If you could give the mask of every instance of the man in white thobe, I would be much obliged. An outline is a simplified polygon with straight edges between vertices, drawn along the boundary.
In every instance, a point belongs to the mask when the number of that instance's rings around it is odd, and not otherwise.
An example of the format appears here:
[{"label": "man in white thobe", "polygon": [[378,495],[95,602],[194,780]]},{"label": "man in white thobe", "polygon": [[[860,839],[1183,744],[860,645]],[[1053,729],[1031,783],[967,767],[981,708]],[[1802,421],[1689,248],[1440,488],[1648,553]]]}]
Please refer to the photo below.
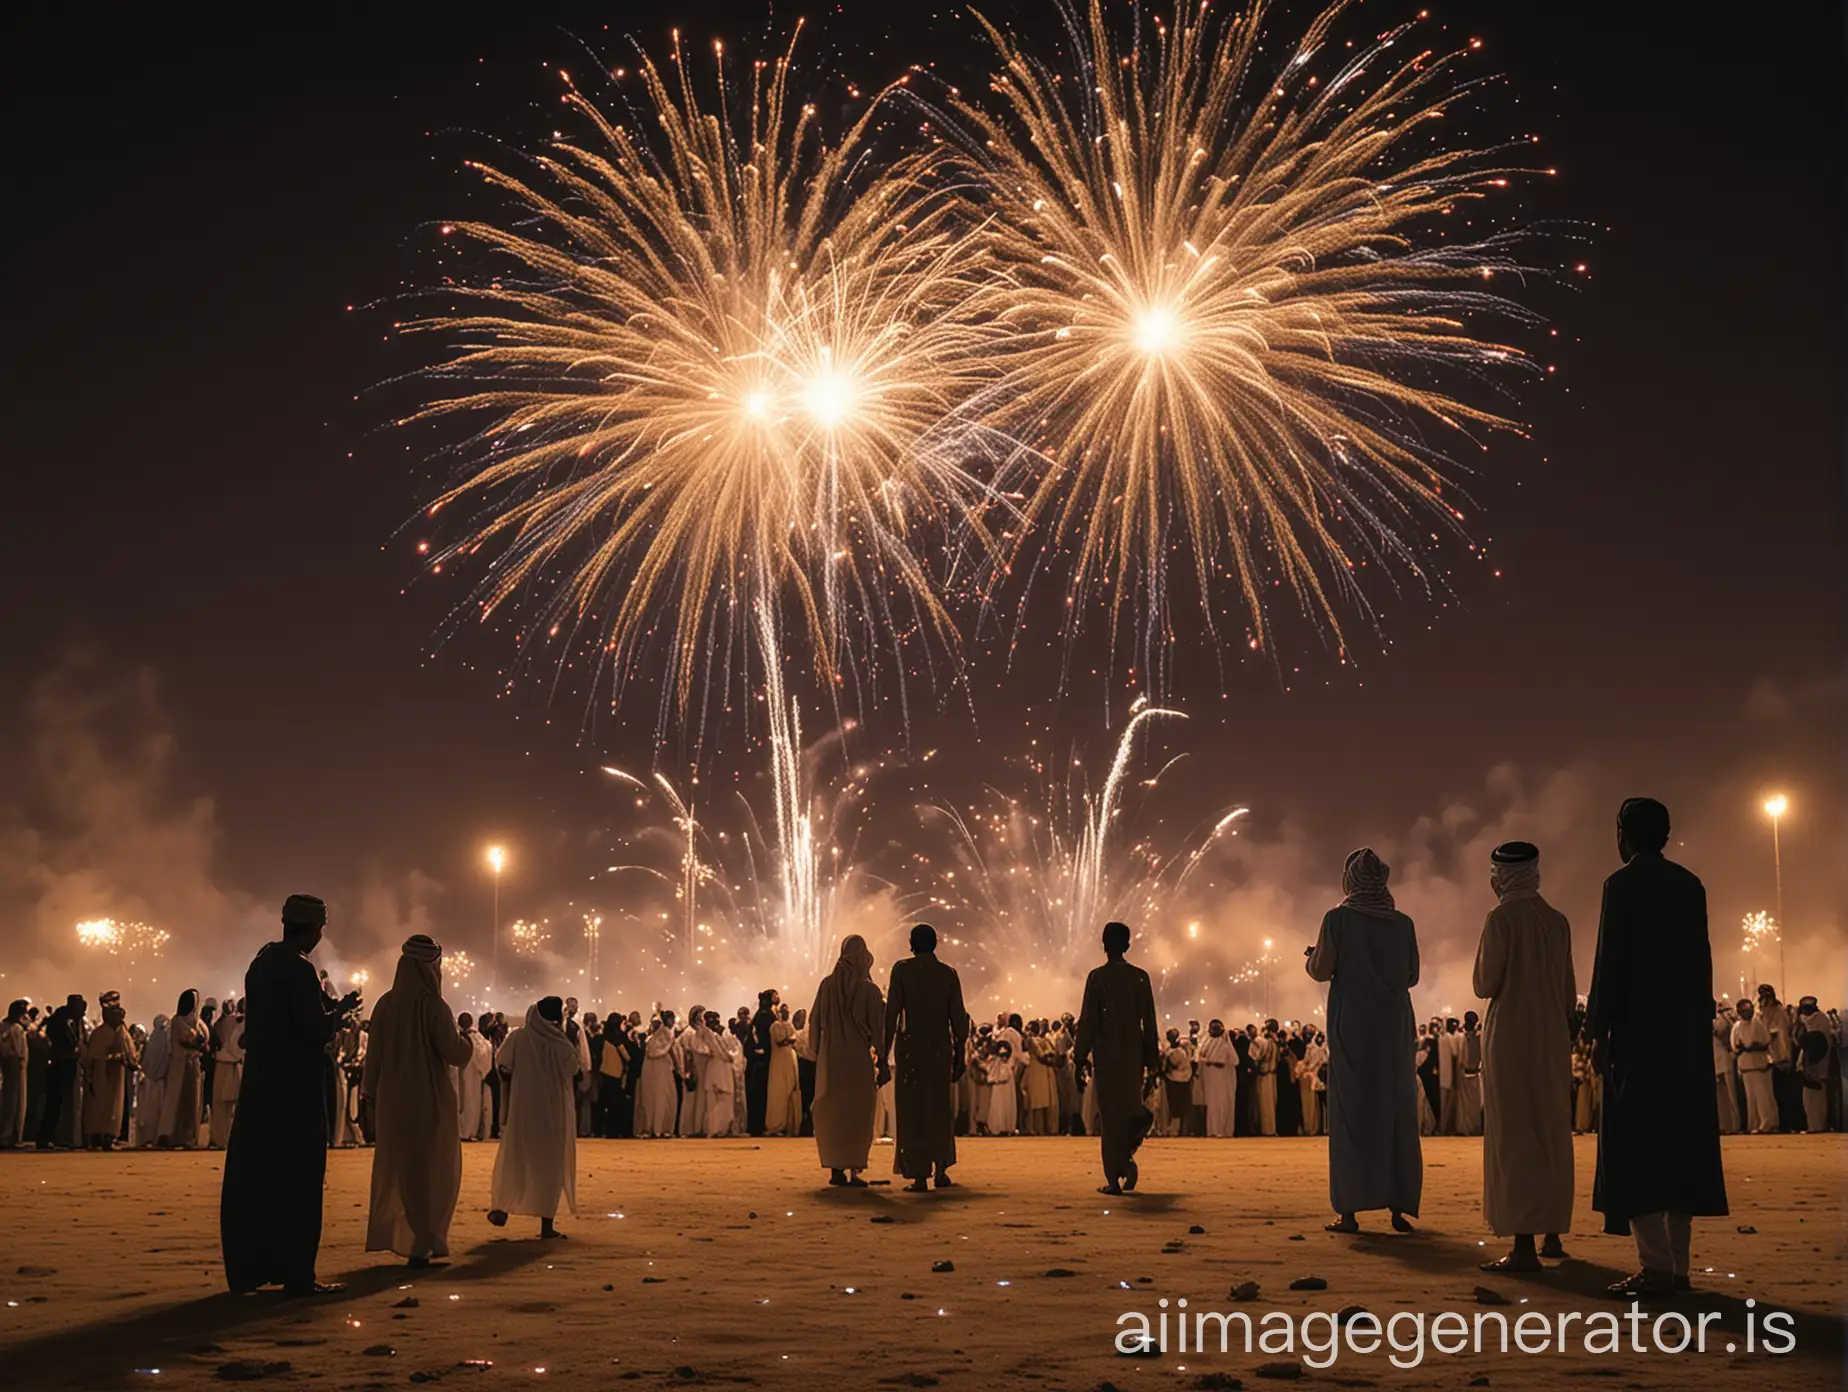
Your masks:
[{"label": "man in white thobe", "polygon": [[642,1066],[635,1101],[635,1133],[637,1137],[670,1137],[674,1135],[678,1092],[683,1071],[681,1053],[674,1029],[674,1017],[672,1011],[663,1011],[644,1041]]},{"label": "man in white thobe", "polygon": [[223,1011],[211,1026],[214,1039],[210,1065],[213,1071],[210,1122],[210,1148],[221,1150],[228,1144],[238,1098],[243,1056],[242,1043],[244,1024],[241,1003],[227,1000]]},{"label": "man in white thobe", "polygon": [[733,1135],[735,1075],[730,1054],[725,1041],[730,1037],[717,1012],[708,1012],[694,1030],[692,1049],[697,1058],[705,1136],[714,1138]]},{"label": "man in white thobe", "polygon": [[470,1059],[455,1070],[458,1105],[458,1129],[462,1141],[478,1141],[487,1139],[492,1115],[489,1078],[494,1065],[494,1049],[491,1041],[474,1028],[473,1016],[465,1012],[458,1016],[458,1034],[470,1047]]},{"label": "man in white thobe", "polygon": [[1437,1036],[1440,1101],[1438,1121],[1438,1134],[1449,1135],[1462,1134],[1459,1122],[1460,1095],[1458,1089],[1463,1044],[1460,1020],[1452,1016],[1445,1019],[1443,1032]]},{"label": "man in white thobe", "polygon": [[1719,1128],[1722,1134],[1736,1134],[1740,1129],[1740,1120],[1735,1098],[1737,1074],[1731,1040],[1733,1026],[1736,1020],[1730,1006],[1723,1005],[1716,1011],[1712,1033],[1712,1047]]},{"label": "man in white thobe", "polygon": [[1747,1113],[1745,1129],[1752,1134],[1775,1133],[1778,1129],[1778,1115],[1771,1075],[1770,1052],[1773,1040],[1771,1032],[1757,1015],[1754,1003],[1748,999],[1740,999],[1737,1010],[1738,1018],[1733,1027],[1731,1042],[1746,1097]]},{"label": "man in white thobe", "polygon": [[1459,1135],[1475,1136],[1483,1134],[1483,1106],[1482,1083],[1483,1047],[1479,1015],[1474,1011],[1467,1011],[1458,1037],[1461,1041],[1458,1063],[1458,1087],[1457,1118]]},{"label": "man in white thobe", "polygon": [[1267,1022],[1265,1032],[1257,1034],[1255,1025],[1247,1025],[1247,1032],[1250,1039],[1248,1054],[1254,1070],[1253,1086],[1256,1100],[1258,1135],[1276,1136],[1276,1075],[1278,1059],[1278,1046],[1274,1036],[1275,1022]]},{"label": "man in white thobe", "polygon": [[[1507,842],[1492,851],[1490,884],[1499,901],[1486,918],[1474,965],[1473,992],[1490,1002],[1482,1055],[1485,1119],[1483,1211],[1486,1223],[1494,1234],[1514,1237],[1510,1253],[1483,1266],[1495,1271],[1538,1271],[1541,1257],[1564,1258],[1558,1235],[1570,1229],[1574,1190],[1570,1077],[1572,1044],[1570,1020],[1576,991],[1568,920],[1540,896],[1539,850],[1529,842]],[[1536,1253],[1534,1235],[1545,1234],[1545,1245]]]},{"label": "man in white thobe", "polygon": [[1222,1021],[1215,1019],[1210,1022],[1207,1035],[1199,1044],[1195,1057],[1198,1073],[1196,1085],[1201,1090],[1206,1110],[1205,1134],[1209,1137],[1230,1137],[1233,1133],[1236,1111],[1236,1057]]},{"label": "man in white thobe", "polygon": [[544,998],[528,1010],[524,1027],[511,1033],[499,1052],[497,1067],[510,1087],[491,1184],[490,1224],[503,1227],[512,1213],[540,1218],[540,1238],[559,1237],[554,1221],[561,1200],[575,1216],[576,1083],[581,1061],[575,1044],[564,1034],[564,1003],[556,996]]},{"label": "man in white thobe", "polygon": [[1329,1061],[1329,1053],[1325,1035],[1317,1034],[1307,1044],[1302,1065],[1303,1075],[1309,1082],[1309,1089],[1305,1092],[1304,1113],[1304,1135],[1317,1135],[1326,1133],[1326,1085],[1322,1074]]}]

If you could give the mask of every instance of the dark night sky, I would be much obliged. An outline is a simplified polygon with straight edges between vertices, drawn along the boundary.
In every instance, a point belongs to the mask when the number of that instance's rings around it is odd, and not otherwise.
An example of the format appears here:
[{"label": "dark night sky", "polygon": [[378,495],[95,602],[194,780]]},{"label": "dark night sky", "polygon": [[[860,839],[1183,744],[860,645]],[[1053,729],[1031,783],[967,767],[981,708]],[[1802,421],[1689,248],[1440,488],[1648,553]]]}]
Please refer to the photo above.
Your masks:
[{"label": "dark night sky", "polygon": [[[112,818],[183,818],[188,798],[213,799],[213,884],[264,902],[311,884],[353,903],[366,880],[407,896],[413,869],[433,878],[436,921],[473,908],[481,844],[496,835],[522,849],[519,893],[535,904],[572,892],[602,855],[612,798],[594,766],[650,759],[653,705],[579,737],[582,696],[499,695],[502,640],[472,631],[432,655],[434,632],[459,591],[418,583],[409,535],[394,535],[428,488],[366,392],[413,361],[386,333],[390,311],[352,312],[428,270],[429,223],[475,206],[460,161],[543,133],[580,36],[617,63],[630,33],[658,52],[669,25],[744,41],[764,29],[762,4],[312,7],[225,18],[25,5],[7,19],[6,495],[0,511],[0,838],[0,943],[32,939],[35,901],[60,876],[60,912]],[[1843,39],[1840,6],[1800,0],[1705,22],[1659,23],[1661,7],[1507,0],[1434,6],[1456,33],[1479,34],[1561,174],[1535,212],[1592,226],[1587,278],[1538,300],[1560,331],[1556,375],[1523,404],[1535,445],[1497,446],[1473,487],[1493,566],[1458,565],[1455,604],[1388,607],[1393,653],[1350,673],[1309,643],[1216,680],[1196,667],[1183,685],[1193,766],[1175,794],[1182,808],[1249,802],[1255,837],[1403,841],[1415,821],[1479,799],[1492,766],[1517,763],[1535,802],[1550,775],[1573,780],[1568,812],[1604,860],[1614,796],[1648,789],[1683,810],[1687,858],[1713,887],[1716,944],[1770,894],[1760,793],[1775,783],[1791,789],[1789,918],[1839,943],[1843,777]],[[808,51],[818,65],[872,84],[931,54],[971,61],[973,26],[950,5],[891,27],[903,5],[848,3]],[[1001,679],[990,662],[974,678],[985,760],[1017,753],[1024,701],[1048,708],[1039,667]],[[71,790],[139,775],[74,753],[61,721],[101,730],[104,750],[170,733],[172,760],[135,790]],[[96,873],[99,912],[128,895],[176,915],[154,863]],[[1586,953],[1603,863],[1588,854],[1579,883],[1559,889]],[[914,740],[961,754],[976,747],[966,714],[923,715]],[[1102,703],[1080,682],[1066,703],[1068,736]],[[158,710],[120,693],[142,669],[158,684]],[[1053,33],[1052,7],[1023,1],[1004,11]],[[1415,7],[1367,4],[1381,26]]]}]

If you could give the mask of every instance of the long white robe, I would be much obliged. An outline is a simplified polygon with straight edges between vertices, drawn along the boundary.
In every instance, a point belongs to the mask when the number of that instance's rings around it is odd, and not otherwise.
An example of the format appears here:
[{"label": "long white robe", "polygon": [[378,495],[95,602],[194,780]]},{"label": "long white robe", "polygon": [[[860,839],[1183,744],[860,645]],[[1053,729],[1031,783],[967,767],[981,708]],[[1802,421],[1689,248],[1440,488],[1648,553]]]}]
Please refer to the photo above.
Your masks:
[{"label": "long white robe", "polygon": [[212,1059],[213,1078],[210,1132],[212,1146],[221,1150],[227,1145],[235,1114],[241,1078],[243,1054],[241,1042],[244,1030],[244,1021],[228,1010],[211,1026],[216,1043]]},{"label": "long white robe", "polygon": [[169,1017],[157,1014],[150,1028],[147,1044],[142,1054],[140,1075],[137,1082],[134,1141],[138,1147],[152,1147],[157,1141],[164,1112],[166,1080],[172,1041],[168,1032]]},{"label": "long white robe", "polygon": [[575,1084],[580,1062],[577,1050],[558,1025],[543,1018],[535,1006],[528,1011],[524,1028],[511,1032],[501,1049],[497,1065],[503,1076],[504,1106],[501,1142],[497,1152],[491,1186],[491,1209],[550,1220],[556,1215],[561,1199],[575,1216],[575,1156],[576,1130]]},{"label": "long white robe", "polygon": [[771,1054],[769,1062],[765,1127],[766,1134],[795,1136],[799,1132],[801,1121],[801,1103],[794,1030],[789,1022],[779,1019],[771,1025]]},{"label": "long white robe", "polygon": [[677,1105],[675,1073],[680,1069],[680,1054],[678,1044],[671,1028],[658,1025],[645,1039],[635,1105],[635,1133],[637,1137],[668,1137],[674,1134]]},{"label": "long white robe", "polygon": [[733,1135],[735,1077],[730,1053],[721,1032],[715,1032],[701,1025],[693,1033],[692,1051],[697,1054],[704,1121],[704,1135],[711,1138]]},{"label": "long white robe", "polygon": [[1461,1128],[1459,1114],[1461,1099],[1458,1089],[1463,1041],[1461,1031],[1451,1032],[1447,1029],[1436,1037],[1440,1096],[1439,1132],[1448,1135],[1464,1134]]},{"label": "long white robe", "polygon": [[494,1050],[491,1041],[472,1027],[460,1035],[470,1046],[469,1058],[454,1071],[457,1093],[459,1138],[463,1140],[477,1141],[487,1139],[492,1117],[492,1105],[489,1080],[494,1064]]},{"label": "long white robe", "polygon": [[407,1257],[440,1257],[448,1255],[448,1233],[458,1198],[462,1169],[459,1134],[451,1121],[458,1111],[450,1072],[472,1056],[471,1046],[458,1034],[453,1013],[441,996],[438,964],[403,956],[392,986],[373,1007],[361,1093],[373,1099],[374,1141],[366,1251],[390,1250]]},{"label": "long white robe", "polygon": [[1255,1070],[1253,1081],[1257,1105],[1258,1132],[1263,1136],[1276,1136],[1276,1099],[1278,1051],[1277,1041],[1261,1033],[1250,1041],[1249,1056]]},{"label": "long white robe", "polygon": [[990,1083],[987,1120],[988,1132],[991,1136],[1010,1136],[1015,1134],[1017,1127],[1017,1097],[1014,1085],[1014,1068],[1012,1059],[993,1057],[985,1061],[983,1067]]},{"label": "long white robe", "polygon": [[1483,1038],[1484,1157],[1484,1220],[1496,1235],[1561,1233],[1570,1230],[1574,1192],[1571,1096],[1571,1040],[1568,1020],[1576,996],[1568,920],[1537,894],[1506,899],[1487,915],[1474,966],[1474,994],[1489,1001]]},{"label": "long white robe", "polygon": [[1198,1083],[1206,1108],[1206,1135],[1212,1138],[1233,1136],[1236,1116],[1236,1056],[1228,1036],[1222,1034],[1217,1036],[1209,1035],[1201,1040],[1196,1055],[1199,1072]]},{"label": "long white robe", "polygon": [[195,1013],[174,1017],[168,1024],[169,1049],[157,1137],[165,1137],[175,1146],[191,1149],[197,1147],[200,1138],[202,1094],[202,1049],[186,1047],[182,1041],[202,1046],[209,1034]]}]

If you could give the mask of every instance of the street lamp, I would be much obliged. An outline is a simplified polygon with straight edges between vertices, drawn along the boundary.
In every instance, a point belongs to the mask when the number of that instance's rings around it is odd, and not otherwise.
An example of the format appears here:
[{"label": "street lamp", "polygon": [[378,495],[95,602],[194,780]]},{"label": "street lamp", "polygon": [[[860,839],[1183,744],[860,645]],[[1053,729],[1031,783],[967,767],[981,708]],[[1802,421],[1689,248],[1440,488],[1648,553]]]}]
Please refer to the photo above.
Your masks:
[{"label": "street lamp", "polygon": [[493,874],[493,916],[491,928],[491,950],[490,983],[498,983],[499,898],[500,878],[506,859],[504,848],[497,845],[488,847],[486,858]]},{"label": "street lamp", "polygon": [[1764,810],[1771,818],[1773,833],[1775,902],[1775,916],[1779,931],[1779,1000],[1784,999],[1788,986],[1785,970],[1783,939],[1785,921],[1781,889],[1781,868],[1780,821],[1789,806],[1786,796],[1780,793],[1768,798],[1764,804]]}]

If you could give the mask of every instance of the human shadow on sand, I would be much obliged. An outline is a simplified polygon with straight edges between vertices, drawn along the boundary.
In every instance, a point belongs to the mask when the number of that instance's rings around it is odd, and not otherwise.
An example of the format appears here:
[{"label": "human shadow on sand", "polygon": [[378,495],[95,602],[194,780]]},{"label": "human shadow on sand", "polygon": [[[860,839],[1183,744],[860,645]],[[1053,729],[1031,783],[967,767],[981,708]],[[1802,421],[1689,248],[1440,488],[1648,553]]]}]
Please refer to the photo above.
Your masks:
[{"label": "human shadow on sand", "polygon": [[[125,1318],[113,1317],[79,1325],[0,1349],[0,1365],[7,1369],[9,1385],[111,1387],[127,1385],[138,1368],[217,1365],[241,1358],[286,1358],[291,1338],[308,1327],[313,1313],[422,1283],[450,1285],[494,1279],[533,1262],[557,1246],[540,1242],[489,1241],[470,1250],[463,1260],[413,1270],[400,1261],[379,1260],[333,1275],[347,1287],[339,1296],[291,1298],[274,1289],[243,1295],[221,1292],[184,1304],[159,1306]],[[265,1340],[267,1346],[257,1352],[218,1348],[218,1341],[227,1338]],[[304,1333],[300,1337],[319,1345],[323,1340]]]},{"label": "human shadow on sand", "polygon": [[[1478,1265],[1492,1249],[1420,1228],[1410,1234],[1366,1231],[1358,1236],[1336,1235],[1328,1239],[1352,1244],[1357,1255],[1383,1258],[1432,1277],[1449,1277],[1462,1287],[1486,1287],[1513,1298],[1541,1291],[1579,1297],[1585,1312],[1604,1309],[1623,1316],[1631,1302],[1608,1296],[1605,1288],[1633,1273],[1576,1257],[1549,1264],[1540,1272],[1483,1272]],[[1718,1312],[1721,1318],[1708,1334],[1709,1346],[1722,1330],[1721,1349],[1729,1339],[1743,1349],[1750,1287],[1735,1295],[1720,1289],[1699,1287],[1706,1273],[1696,1273],[1696,1290],[1643,1298],[1640,1303],[1646,1315],[1664,1312]],[[1790,1314],[1796,1346],[1787,1357],[1821,1358],[1837,1368],[1848,1341],[1848,1319],[1813,1309],[1774,1305],[1758,1298],[1753,1313],[1762,1339],[1765,1315],[1775,1309]]]}]

